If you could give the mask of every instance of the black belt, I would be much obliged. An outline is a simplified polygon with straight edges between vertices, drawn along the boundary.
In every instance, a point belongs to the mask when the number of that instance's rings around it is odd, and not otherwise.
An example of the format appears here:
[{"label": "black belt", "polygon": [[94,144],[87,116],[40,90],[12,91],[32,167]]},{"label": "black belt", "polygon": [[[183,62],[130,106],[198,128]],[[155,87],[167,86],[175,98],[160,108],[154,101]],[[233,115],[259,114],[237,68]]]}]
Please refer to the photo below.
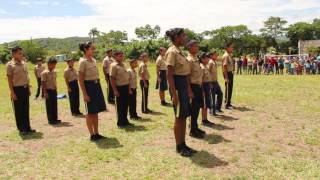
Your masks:
[{"label": "black belt", "polygon": [[18,86],[14,86],[14,88],[25,88],[29,87],[28,83],[27,85]]},{"label": "black belt", "polygon": [[90,83],[94,83],[97,84],[101,81],[98,79],[96,80],[85,80],[84,82]]}]

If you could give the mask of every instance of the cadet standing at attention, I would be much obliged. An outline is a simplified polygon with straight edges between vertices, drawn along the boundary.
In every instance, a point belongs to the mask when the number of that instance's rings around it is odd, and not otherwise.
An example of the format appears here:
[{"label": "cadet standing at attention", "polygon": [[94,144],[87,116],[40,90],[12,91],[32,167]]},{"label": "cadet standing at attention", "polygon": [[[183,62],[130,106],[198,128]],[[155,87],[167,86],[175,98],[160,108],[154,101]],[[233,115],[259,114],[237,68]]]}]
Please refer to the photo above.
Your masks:
[{"label": "cadet standing at attention", "polygon": [[199,129],[198,124],[197,122],[200,110],[203,106],[203,92],[202,88],[203,72],[200,66],[200,63],[198,58],[197,55],[199,51],[198,42],[194,40],[192,40],[187,43],[187,47],[189,52],[187,58],[189,62],[191,71],[190,75],[190,79],[191,87],[193,93],[193,97],[191,101],[191,123],[190,136],[196,138],[204,138],[205,133],[203,130]]},{"label": "cadet standing at attention", "polygon": [[[214,51],[208,56],[210,57],[209,66],[209,70],[211,74],[213,80],[212,87],[212,105],[211,114],[215,116],[217,115],[216,112],[218,112],[222,113],[223,112],[221,109],[223,97],[223,92],[222,94],[221,88],[218,82],[217,68],[218,66],[216,62],[218,55],[216,51]],[[216,97],[217,95],[217,99]]]},{"label": "cadet standing at attention", "polygon": [[225,81],[225,107],[226,109],[230,109],[233,107],[231,103],[233,88],[233,84],[234,74],[233,76],[234,68],[234,62],[232,57],[233,47],[233,43],[227,43],[225,46],[225,52],[222,58],[223,60],[223,73]]},{"label": "cadet standing at attention", "polygon": [[189,81],[190,67],[188,61],[182,53],[180,47],[186,45],[186,35],[183,28],[175,28],[170,30],[166,31],[166,36],[171,39],[172,45],[167,51],[165,57],[168,69],[167,77],[172,97],[173,104],[175,115],[174,132],[176,143],[176,150],[181,156],[185,157],[189,157],[198,151],[196,151],[187,146],[185,141],[186,127],[186,120],[191,114],[189,99],[193,97],[193,95]]},{"label": "cadet standing at attention", "polygon": [[117,123],[118,127],[120,128],[124,128],[133,124],[130,124],[128,118],[127,118],[129,102],[128,100],[129,96],[129,75],[127,71],[123,62],[124,60],[124,56],[123,52],[119,51],[115,51],[114,54],[115,62],[112,63],[110,68],[110,72],[111,82],[114,94],[116,98]]},{"label": "cadet standing at attention", "polygon": [[68,89],[68,93],[69,97],[70,105],[71,112],[73,116],[83,116],[79,109],[80,108],[79,95],[78,75],[78,73],[76,69],[74,68],[74,64],[75,60],[73,59],[67,59],[66,61],[68,66],[64,71],[64,76],[66,84]]},{"label": "cadet standing at attention", "polygon": [[35,98],[36,100],[40,95],[40,91],[41,91],[41,95],[43,96],[43,92],[41,90],[41,73],[45,70],[45,68],[42,64],[43,62],[42,58],[37,58],[37,64],[34,68],[34,73],[37,80],[37,92]]},{"label": "cadet standing at attention", "polygon": [[167,66],[165,61],[164,58],[166,52],[166,48],[162,47],[161,47],[159,51],[159,55],[156,61],[157,79],[157,88],[159,88],[159,96],[161,101],[161,105],[163,106],[167,106],[168,104],[165,100],[165,91],[168,90],[167,77]]},{"label": "cadet standing at attention", "polygon": [[205,126],[211,127],[216,124],[209,121],[207,117],[208,112],[207,111],[211,109],[211,105],[212,101],[211,97],[212,93],[211,92],[213,80],[209,70],[208,64],[209,62],[209,54],[205,52],[201,52],[199,56],[200,62],[200,66],[203,72],[203,88],[204,102],[204,106],[202,109],[202,124]]},{"label": "cadet standing at attention", "polygon": [[135,70],[138,66],[138,64],[137,59],[133,58],[129,58],[130,68],[127,70],[129,74],[129,109],[130,119],[133,119],[137,120],[142,118],[140,117],[139,117],[136,111],[137,99],[137,74]]},{"label": "cadet standing at attention", "polygon": [[110,74],[109,76],[110,70],[110,66],[111,64],[114,60],[112,56],[113,52],[113,50],[112,49],[108,49],[106,52],[107,55],[106,56],[104,60],[103,61],[103,70],[108,87],[107,90],[108,95],[106,96],[108,96],[107,100],[109,104],[113,104],[115,103],[113,90],[110,82]]},{"label": "cadet standing at attention", "polygon": [[57,62],[57,61],[54,57],[50,57],[47,63],[47,69],[42,72],[41,75],[41,81],[42,89],[44,96],[46,100],[46,107],[48,122],[51,125],[55,125],[61,123],[61,120],[58,120],[57,93],[57,86],[56,77],[57,77],[55,69]]},{"label": "cadet standing at attention", "polygon": [[21,135],[26,135],[29,133],[33,133],[37,131],[31,129],[30,125],[29,112],[29,97],[31,93],[30,90],[28,70],[26,64],[23,60],[23,49],[17,46],[11,50],[12,56],[12,60],[7,63],[6,68],[8,81],[12,103],[16,121],[16,125]]},{"label": "cadet standing at attention", "polygon": [[79,65],[79,82],[83,95],[87,112],[86,117],[86,122],[88,130],[90,134],[90,141],[96,141],[106,138],[99,134],[99,130],[98,113],[106,111],[106,105],[101,86],[100,82],[98,69],[96,64],[96,60],[94,58],[95,45],[91,42],[87,42],[79,45],[79,49],[83,52],[84,56],[80,58]]},{"label": "cadet standing at attention", "polygon": [[147,66],[148,60],[149,62],[149,57],[147,53],[142,53],[144,54],[141,54],[140,58],[142,62],[140,63],[138,73],[139,73],[140,81],[140,85],[142,93],[142,105],[141,103],[142,109],[142,113],[148,114],[153,112],[148,108],[148,101],[149,87],[149,83],[150,75]]}]

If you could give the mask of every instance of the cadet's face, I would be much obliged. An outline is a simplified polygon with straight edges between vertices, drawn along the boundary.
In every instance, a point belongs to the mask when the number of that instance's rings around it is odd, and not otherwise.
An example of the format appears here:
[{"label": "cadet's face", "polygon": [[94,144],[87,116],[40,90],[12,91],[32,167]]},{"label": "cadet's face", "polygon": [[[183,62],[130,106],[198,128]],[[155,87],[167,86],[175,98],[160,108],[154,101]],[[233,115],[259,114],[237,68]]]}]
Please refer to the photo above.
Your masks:
[{"label": "cadet's face", "polygon": [[186,41],[186,35],[184,32],[180,34],[176,39],[177,44],[181,46],[185,45]]},{"label": "cadet's face", "polygon": [[135,61],[133,62],[132,63],[132,67],[134,68],[138,67],[138,63],[139,62]]},{"label": "cadet's face", "polygon": [[191,54],[197,54],[199,52],[199,48],[197,44],[194,44],[190,46],[189,50]]},{"label": "cadet's face", "polygon": [[232,44],[231,46],[226,49],[228,53],[232,53],[234,48]]},{"label": "cadet's face", "polygon": [[116,57],[117,61],[122,62],[123,62],[124,56],[124,54],[118,54]]},{"label": "cadet's face", "polygon": [[89,56],[93,56],[94,54],[95,48],[96,48],[94,44],[93,44],[86,50],[86,54]]},{"label": "cadet's face", "polygon": [[19,61],[23,60],[24,56],[23,51],[20,50],[16,52],[12,54],[12,55],[14,59]]},{"label": "cadet's face", "polygon": [[69,61],[68,63],[69,67],[73,67],[74,65],[74,61]]},{"label": "cadet's face", "polygon": [[146,54],[143,58],[144,63],[145,62],[148,62],[149,58],[148,54],[147,56]]},{"label": "cadet's face", "polygon": [[56,65],[55,63],[51,64],[48,64],[48,68],[51,70],[55,69]]}]

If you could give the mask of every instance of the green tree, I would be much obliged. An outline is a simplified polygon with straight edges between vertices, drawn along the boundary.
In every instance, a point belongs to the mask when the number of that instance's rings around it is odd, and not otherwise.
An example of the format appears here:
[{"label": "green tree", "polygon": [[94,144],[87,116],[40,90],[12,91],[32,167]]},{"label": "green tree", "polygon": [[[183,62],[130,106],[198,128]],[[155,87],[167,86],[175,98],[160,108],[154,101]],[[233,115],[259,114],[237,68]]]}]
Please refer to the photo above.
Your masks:
[{"label": "green tree", "polygon": [[153,27],[150,27],[152,26],[148,24],[142,27],[138,27],[135,29],[135,33],[138,38],[142,40],[152,40],[157,39],[160,33],[161,29],[159,25],[157,25]]},{"label": "green tree", "polygon": [[89,34],[88,34],[90,38],[93,42],[95,42],[95,38],[99,36],[100,32],[96,29],[98,28],[92,28],[89,32]]},{"label": "green tree", "polygon": [[36,63],[36,60],[39,56],[40,57],[44,59],[45,58],[47,54],[47,50],[42,47],[37,43],[29,40],[25,40],[27,41],[22,41],[18,44],[23,50],[26,57],[29,62]]},{"label": "green tree", "polygon": [[0,63],[5,63],[9,61],[11,57],[11,55],[8,43],[7,43],[0,45]]},{"label": "green tree", "polygon": [[264,22],[264,28],[260,29],[261,33],[265,34],[274,38],[277,39],[284,35],[286,31],[285,25],[287,24],[287,21],[283,19],[280,17],[270,17],[269,19]]}]

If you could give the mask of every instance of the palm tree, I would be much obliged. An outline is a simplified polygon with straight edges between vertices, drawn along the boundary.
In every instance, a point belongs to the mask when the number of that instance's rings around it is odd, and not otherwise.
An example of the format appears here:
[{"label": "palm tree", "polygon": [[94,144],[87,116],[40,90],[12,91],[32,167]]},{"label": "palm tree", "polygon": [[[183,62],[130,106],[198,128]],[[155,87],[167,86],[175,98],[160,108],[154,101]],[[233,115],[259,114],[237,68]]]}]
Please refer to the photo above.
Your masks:
[{"label": "palm tree", "polygon": [[91,40],[92,38],[93,43],[95,41],[95,37],[96,37],[101,33],[96,29],[98,28],[92,28],[89,32],[89,36]]}]

